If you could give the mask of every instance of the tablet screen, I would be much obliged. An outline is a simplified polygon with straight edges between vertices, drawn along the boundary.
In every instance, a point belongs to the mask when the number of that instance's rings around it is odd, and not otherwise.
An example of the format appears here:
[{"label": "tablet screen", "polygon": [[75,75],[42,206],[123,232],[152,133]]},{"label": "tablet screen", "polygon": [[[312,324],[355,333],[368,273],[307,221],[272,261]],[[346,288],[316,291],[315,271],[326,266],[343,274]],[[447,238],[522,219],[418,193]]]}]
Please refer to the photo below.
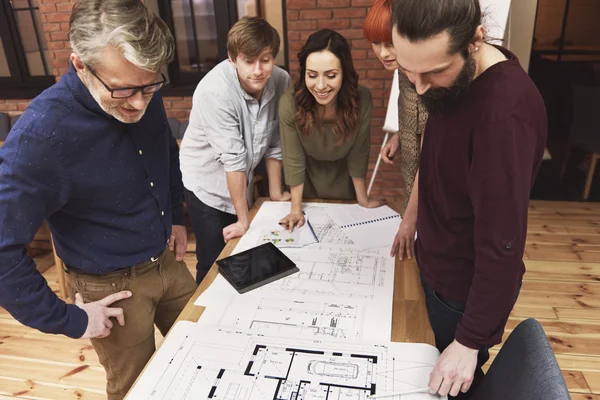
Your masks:
[{"label": "tablet screen", "polygon": [[270,242],[240,253],[217,261],[219,267],[219,271],[239,293],[243,293],[299,271],[294,263],[274,245]]}]

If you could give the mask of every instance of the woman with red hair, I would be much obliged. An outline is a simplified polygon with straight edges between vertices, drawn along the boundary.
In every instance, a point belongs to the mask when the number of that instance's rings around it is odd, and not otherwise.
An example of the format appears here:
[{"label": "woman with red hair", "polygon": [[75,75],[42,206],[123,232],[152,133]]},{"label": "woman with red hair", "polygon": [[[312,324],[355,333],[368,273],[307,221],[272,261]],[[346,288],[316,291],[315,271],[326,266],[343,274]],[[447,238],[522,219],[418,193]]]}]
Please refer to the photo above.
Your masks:
[{"label": "woman with red hair", "polygon": [[393,0],[375,0],[367,15],[363,27],[363,34],[372,44],[373,51],[386,69],[394,72],[394,85],[399,85],[398,108],[398,130],[381,150],[382,159],[389,164],[393,164],[393,157],[400,147],[400,164],[405,184],[405,196],[403,218],[391,250],[392,255],[398,254],[401,260],[405,255],[410,259],[414,253],[414,241],[416,229],[418,194],[418,174],[421,136],[424,130],[427,117],[427,112],[420,100],[414,88],[404,74],[398,72],[399,67],[392,42],[392,29],[391,25]]}]

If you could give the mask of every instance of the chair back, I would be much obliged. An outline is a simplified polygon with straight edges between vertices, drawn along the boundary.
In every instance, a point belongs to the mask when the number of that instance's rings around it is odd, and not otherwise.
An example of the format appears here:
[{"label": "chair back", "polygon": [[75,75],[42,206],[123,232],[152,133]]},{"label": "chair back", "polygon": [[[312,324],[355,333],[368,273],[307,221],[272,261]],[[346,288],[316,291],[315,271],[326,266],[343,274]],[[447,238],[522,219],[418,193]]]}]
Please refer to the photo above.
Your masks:
[{"label": "chair back", "polygon": [[538,321],[530,318],[520,323],[509,336],[501,348],[481,383],[470,396],[470,400],[566,400],[570,400],[570,396],[556,359],[545,333]]}]

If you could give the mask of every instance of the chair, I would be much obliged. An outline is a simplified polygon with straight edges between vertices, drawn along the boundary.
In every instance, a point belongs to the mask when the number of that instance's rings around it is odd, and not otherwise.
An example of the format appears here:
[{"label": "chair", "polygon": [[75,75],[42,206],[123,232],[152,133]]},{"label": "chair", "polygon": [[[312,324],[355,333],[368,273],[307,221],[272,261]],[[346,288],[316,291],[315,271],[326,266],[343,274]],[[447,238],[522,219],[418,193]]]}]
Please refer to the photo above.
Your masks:
[{"label": "chair", "polygon": [[566,155],[561,171],[561,179],[566,171],[568,159],[572,148],[577,148],[591,154],[590,162],[587,174],[585,186],[583,192],[583,200],[588,199],[593,179],[597,161],[600,157],[600,86],[592,87],[579,87],[574,90],[573,101],[573,117],[570,132],[569,142]]},{"label": "chair", "polygon": [[553,352],[543,329],[537,320],[531,318],[522,322],[515,328],[501,348],[481,383],[474,391],[470,397],[471,400],[548,400],[570,400],[570,396]]},{"label": "chair", "polygon": [[10,118],[7,114],[1,113],[0,114],[0,142],[4,142],[10,130]]},{"label": "chair", "polygon": [[15,115],[10,118],[10,122],[11,128],[15,125],[17,121],[21,116],[20,113],[19,115]]},{"label": "chair", "polygon": [[179,135],[181,122],[177,119],[173,118],[169,118],[168,121],[172,135],[175,139],[180,139]]}]

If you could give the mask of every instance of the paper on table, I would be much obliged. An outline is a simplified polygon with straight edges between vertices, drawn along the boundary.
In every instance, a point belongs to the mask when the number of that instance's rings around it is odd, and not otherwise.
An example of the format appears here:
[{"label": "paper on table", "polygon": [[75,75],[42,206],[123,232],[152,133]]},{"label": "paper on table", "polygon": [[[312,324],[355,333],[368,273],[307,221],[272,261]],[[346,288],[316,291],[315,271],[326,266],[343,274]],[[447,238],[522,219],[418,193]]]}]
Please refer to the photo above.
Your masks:
[{"label": "paper on table", "polygon": [[[239,329],[228,329],[182,321],[175,325],[129,394],[127,400],[155,400],[162,399],[181,400],[205,398],[251,400],[303,398],[307,400],[324,398],[324,392],[328,398],[347,398],[364,399],[369,394],[405,391],[428,386],[430,373],[440,355],[435,347],[425,344],[386,342],[365,342],[320,340],[263,335]],[[407,395],[414,400],[436,400],[446,399],[424,393]]]},{"label": "paper on table", "polygon": [[343,339],[347,338],[369,340],[390,340],[391,329],[394,276],[394,259],[388,255],[388,249],[362,250],[352,246],[317,245],[311,247],[310,251],[303,249],[281,249],[285,254],[295,262],[300,272],[244,294],[239,294],[219,275],[207,290],[199,296],[195,304],[207,307],[198,322],[202,324],[218,325],[224,327],[245,328],[267,334],[286,332],[300,337],[313,336]]},{"label": "paper on table", "polygon": [[328,209],[327,212],[331,218],[342,230],[359,248],[366,249],[382,247],[390,247],[393,243],[397,231],[401,222],[401,216],[396,212],[387,206],[383,206],[376,208],[365,208],[354,204]]}]

